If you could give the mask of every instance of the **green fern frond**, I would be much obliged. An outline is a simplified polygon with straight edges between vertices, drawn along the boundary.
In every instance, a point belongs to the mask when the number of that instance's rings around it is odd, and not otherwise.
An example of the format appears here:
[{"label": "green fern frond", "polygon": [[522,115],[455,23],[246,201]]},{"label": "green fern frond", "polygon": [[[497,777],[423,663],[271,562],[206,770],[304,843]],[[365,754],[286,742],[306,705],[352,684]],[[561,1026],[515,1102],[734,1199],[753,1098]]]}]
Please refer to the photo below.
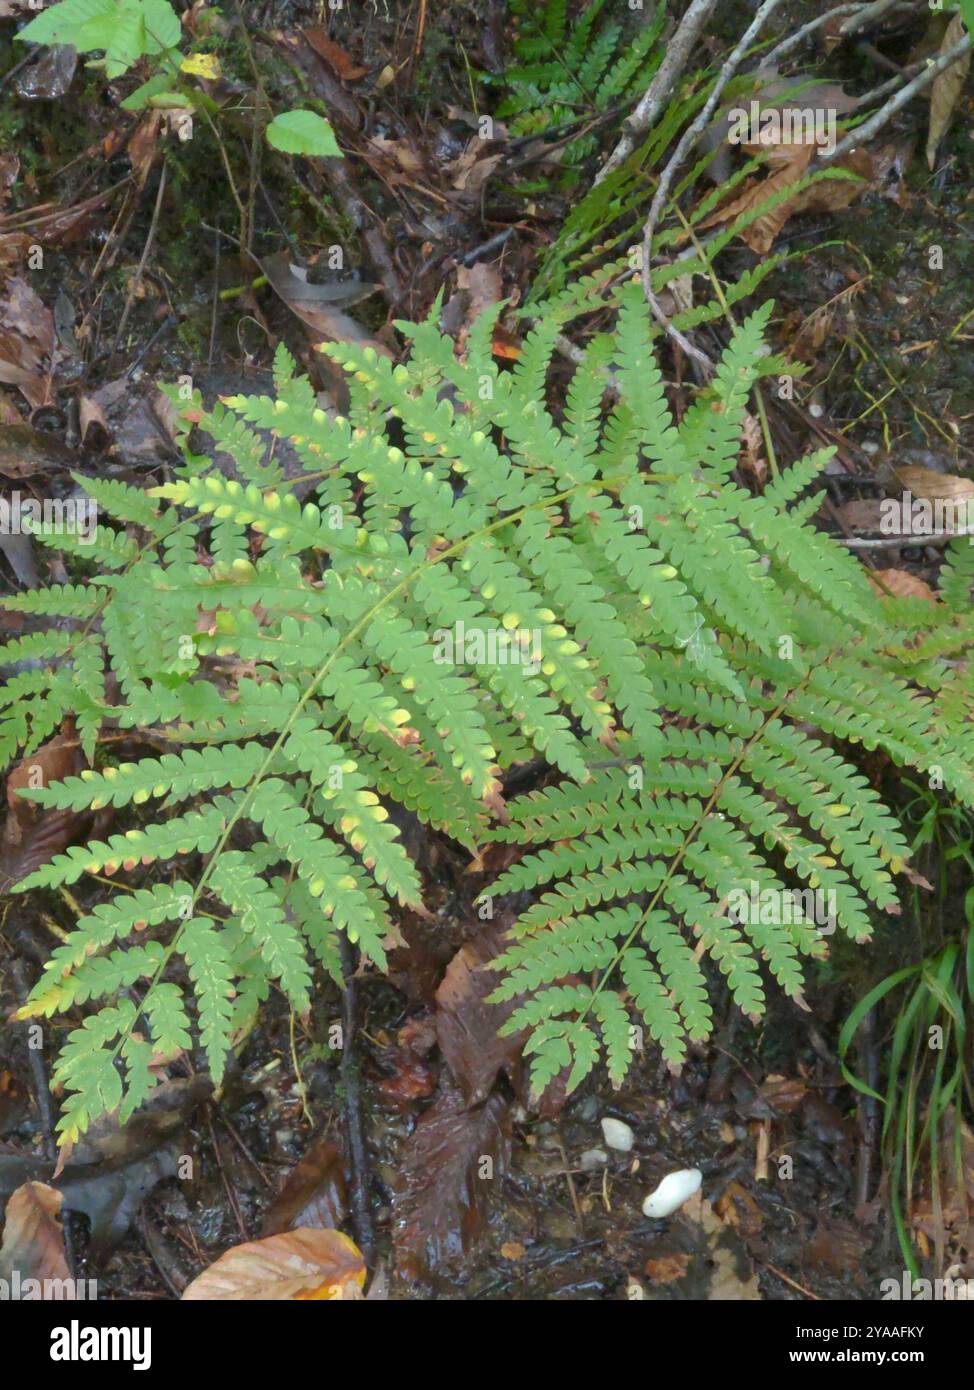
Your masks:
[{"label": "green fern frond", "polygon": [[[495,311],[472,328],[465,362],[433,320],[407,328],[412,352],[398,364],[352,343],[325,348],[354,381],[347,417],[327,414],[283,350],[275,358],[276,397],[230,398],[205,419],[231,477],[194,455],[152,494],[95,481],[91,493],[118,526],[88,558],[97,571],[88,585],[51,586],[3,602],[27,624],[0,652],[11,673],[1,697],[0,749],[10,758],[33,751],[72,718],[89,765],[81,774],[24,793],[37,807],[79,816],[112,807],[119,823],[107,840],[71,846],[15,885],[19,892],[115,875],[117,889],[85,881],[78,923],[53,953],[22,1014],[77,1018],[55,1074],[66,1095],[60,1131],[73,1138],[109,1107],[130,1114],[154,1086],[162,1060],[198,1047],[215,1078],[274,988],[304,1014],[321,972],[340,984],[342,935],[382,971],[402,906],[423,911],[424,881],[400,825],[450,840],[447,862],[496,842],[515,851],[480,900],[519,909],[498,961],[497,997],[514,1005],[507,1031],[524,1034],[534,1089],[560,1076],[577,1087],[601,1056],[618,1084],[645,1034],[675,1068],[713,1028],[712,991],[721,978],[744,1013],[760,1016],[770,987],[802,1000],[804,963],[821,957],[833,929],[863,941],[896,906],[895,879],[907,866],[907,837],[855,760],[864,746],[894,765],[938,772],[961,800],[974,805],[974,740],[970,724],[968,550],[950,550],[939,605],[877,598],[855,560],[815,528],[813,488],[826,452],[782,469],[761,495],[733,481],[743,417],[761,375],[780,366],[761,347],[769,308],[748,317],[733,336],[712,384],[677,420],[655,354],[657,339],[638,284],[611,288],[617,323],[591,341],[561,400],[550,363],[564,321],[583,311],[587,289],[567,291],[509,370],[490,358]],[[319,486],[316,503],[298,503],[265,455],[264,430],[290,441]]]}]

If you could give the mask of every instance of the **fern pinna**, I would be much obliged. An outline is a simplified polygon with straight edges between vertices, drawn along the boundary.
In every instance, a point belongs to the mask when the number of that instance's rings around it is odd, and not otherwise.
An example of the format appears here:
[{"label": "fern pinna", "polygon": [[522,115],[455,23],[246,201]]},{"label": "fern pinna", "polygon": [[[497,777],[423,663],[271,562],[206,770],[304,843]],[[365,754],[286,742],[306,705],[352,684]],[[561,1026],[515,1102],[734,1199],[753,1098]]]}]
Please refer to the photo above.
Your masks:
[{"label": "fern pinna", "polygon": [[[591,340],[556,412],[549,407],[548,369],[563,318],[555,307],[528,336],[512,371],[492,360],[494,309],[475,324],[462,362],[432,321],[404,328],[412,355],[398,366],[365,347],[324,346],[350,377],[349,417],[327,414],[284,350],[276,358],[276,398],[230,398],[202,421],[240,476],[228,478],[191,453],[175,479],[147,495],[120,483],[81,479],[102,510],[91,579],[4,600],[38,627],[3,651],[4,662],[30,658],[4,691],[3,756],[32,752],[71,714],[93,768],[26,794],[45,808],[137,807],[130,828],[60,854],[17,885],[24,892],[125,871],[117,893],[91,907],[51,957],[21,1017],[68,1012],[77,1020],[56,1064],[67,1138],[115,1106],[128,1115],[153,1085],[158,1062],[192,1046],[194,1030],[218,1081],[231,1048],[273,986],[302,1012],[313,988],[313,961],[339,979],[337,940],[342,931],[381,970],[398,904],[421,907],[423,885],[386,808],[399,805],[478,856],[497,841],[525,851],[487,890],[525,904],[499,963],[498,997],[518,1001],[507,1028],[526,1031],[537,1089],[565,1070],[575,1087],[603,1052],[612,1079],[621,1079],[644,1028],[674,1066],[711,1030],[711,961],[747,1015],[762,1013],[766,973],[801,1001],[803,957],[824,954],[828,938],[814,912],[748,912],[739,902],[827,894],[840,929],[864,941],[876,909],[892,913],[907,847],[896,821],[855,765],[856,744],[937,777],[967,804],[974,803],[974,769],[965,663],[973,550],[956,542],[938,603],[883,597],[849,555],[810,524],[827,451],[800,461],[755,496],[733,480],[743,413],[756,378],[785,368],[761,346],[767,307],[736,329],[713,383],[676,424],[668,407],[640,286],[621,290],[616,331]],[[316,501],[299,504],[257,429],[290,440]],[[140,761],[104,765],[102,730],[142,743]],[[541,789],[504,799],[504,775],[530,763],[542,767]]]},{"label": "fern pinna", "polygon": [[[504,95],[495,112],[513,136],[525,137],[568,126],[595,116],[603,116],[637,98],[643,92],[662,57],[661,36],[665,20],[665,6],[658,4],[654,14],[631,25],[606,20],[606,0],[587,0],[573,22],[569,21],[567,0],[549,0],[541,7],[529,0],[510,0],[510,13],[516,27],[511,62],[500,76],[484,76],[484,80],[504,88]],[[568,187],[577,181],[577,166],[598,148],[595,135],[582,133],[567,141],[559,157],[566,170],[561,181]]]}]

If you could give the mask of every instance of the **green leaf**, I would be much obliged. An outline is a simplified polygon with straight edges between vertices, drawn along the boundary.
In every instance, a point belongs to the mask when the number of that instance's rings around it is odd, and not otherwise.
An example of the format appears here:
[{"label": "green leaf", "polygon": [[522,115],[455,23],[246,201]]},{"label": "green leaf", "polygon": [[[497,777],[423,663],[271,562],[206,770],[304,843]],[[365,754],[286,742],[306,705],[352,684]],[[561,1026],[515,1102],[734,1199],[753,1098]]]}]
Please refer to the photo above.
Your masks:
[{"label": "green leaf", "polygon": [[304,109],[298,109],[276,116],[266,129],[266,137],[273,147],[286,153],[320,157],[341,157],[342,153],[338,145],[331,124],[317,113]]}]

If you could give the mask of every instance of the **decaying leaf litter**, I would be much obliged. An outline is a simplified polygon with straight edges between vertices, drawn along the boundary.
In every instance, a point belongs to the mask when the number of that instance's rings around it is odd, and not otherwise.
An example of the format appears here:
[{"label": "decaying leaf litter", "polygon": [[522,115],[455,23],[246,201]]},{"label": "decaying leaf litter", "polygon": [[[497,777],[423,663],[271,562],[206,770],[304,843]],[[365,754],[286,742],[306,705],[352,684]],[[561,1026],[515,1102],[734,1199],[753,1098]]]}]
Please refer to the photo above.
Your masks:
[{"label": "decaying leaf litter", "polygon": [[[272,1005],[217,1096],[197,1078],[189,1054],[174,1066],[148,1111],[54,1158],[43,1067],[21,1023],[6,1026],[0,1048],[0,1197],[7,1202],[0,1267],[29,1264],[37,1278],[87,1274],[111,1297],[231,1297],[706,1298],[870,1297],[889,1250],[880,1159],[868,1107],[844,1084],[834,1041],[850,1000],[839,968],[817,980],[811,1020],[781,1001],[754,1039],[729,1008],[719,1038],[673,1079],[648,1050],[619,1092],[591,1081],[576,1095],[531,1096],[517,1038],[497,1038],[506,1007],[488,1003],[485,968],[507,923],[481,919],[475,898],[504,862],[479,863],[405,823],[401,828],[424,874],[428,915],[403,912],[388,981],[345,963],[349,996],[324,981],[305,1020]],[[0,4],[4,147],[0,155],[0,472],[6,488],[72,498],[80,472],[148,485],[193,435],[160,383],[213,378],[209,400],[255,389],[280,339],[315,373],[321,401],[341,407],[344,384],[322,369],[312,347],[324,337],[398,354],[397,319],[423,317],[443,287],[442,324],[463,343],[479,310],[500,299],[522,302],[576,197],[561,132],[514,136],[500,117],[482,128],[523,23],[506,7],[367,6],[363,15],[270,4],[211,16],[200,2],[181,7],[185,34],[220,56],[219,75],[199,82],[219,112],[220,156],[170,110],[123,111],[133,83],[88,71],[71,50],[20,52],[13,36],[27,6]],[[971,227],[969,58],[960,58],[857,147],[834,156],[795,132],[731,144],[721,108],[697,132],[719,172],[686,193],[681,223],[651,254],[671,258],[736,224],[718,266],[729,282],[774,253],[775,335],[808,368],[792,399],[772,400],[741,441],[740,472],[759,484],[811,441],[838,445],[823,520],[862,552],[880,589],[930,600],[939,551],[882,533],[878,505],[905,492],[934,501],[969,495]],[[757,75],[746,93],[772,112],[798,99],[856,120],[864,92],[902,90],[928,59],[951,55],[963,35],[960,17],[908,5],[882,7],[865,29],[843,34],[843,15],[810,30],[817,6],[766,4],[771,45],[738,66]],[[24,900],[4,897],[0,962],[6,1017],[78,906],[66,890],[27,914]],[[11,881],[89,832],[71,813],[38,811],[15,794],[30,768],[9,768],[0,875]],[[918,1179],[918,1241],[970,1254],[970,1134],[962,1125],[965,1183],[945,1175],[946,1205]],[[682,81],[720,72],[754,15],[743,6],[721,5],[713,28],[699,3],[669,6],[669,28],[697,9]],[[256,122],[309,101],[328,114],[345,159],[303,157],[292,130],[276,153],[250,139]],[[656,120],[674,94],[660,86],[656,111],[642,101],[603,119],[594,102],[579,102],[590,174],[612,164],[628,109]],[[0,565],[8,592],[71,576],[56,552],[4,535]],[[674,395],[685,403],[727,324],[673,333]],[[669,1171],[700,1168],[703,1188],[670,1223],[643,1218],[642,1201]],[[27,762],[61,778],[84,754],[84,730],[62,727]],[[704,276],[673,276],[657,303],[666,321],[713,297]],[[502,316],[493,339],[498,360],[518,360],[524,327]],[[782,1190],[770,1176],[780,1154],[797,1156],[797,1177]],[[632,1148],[610,1147],[601,1122],[612,1118],[632,1131]],[[6,615],[5,641],[30,631]],[[653,217],[649,183],[638,218]]]}]

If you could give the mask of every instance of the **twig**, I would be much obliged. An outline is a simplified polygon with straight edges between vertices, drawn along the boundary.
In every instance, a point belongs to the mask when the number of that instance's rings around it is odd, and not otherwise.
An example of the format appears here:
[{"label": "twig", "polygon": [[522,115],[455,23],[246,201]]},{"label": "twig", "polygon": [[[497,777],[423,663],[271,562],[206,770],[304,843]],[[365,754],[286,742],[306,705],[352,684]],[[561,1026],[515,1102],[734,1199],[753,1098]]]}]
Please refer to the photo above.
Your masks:
[{"label": "twig", "polygon": [[771,66],[777,64],[785,56],[799,46],[816,31],[838,16],[855,14],[863,8],[862,2],[838,5],[810,21],[780,43],[762,58],[762,66]]},{"label": "twig", "polygon": [[853,130],[830,151],[823,150],[820,159],[830,162],[843,157],[875,135],[891,118],[920,92],[926,89],[944,71],[970,52],[970,39],[966,34],[950,49],[932,62],[873,115]]},{"label": "twig", "polygon": [[461,264],[468,268],[504,246],[518,228],[510,226],[487,240],[462,257]]},{"label": "twig", "polygon": [[914,63],[899,70],[898,74],[860,96],[856,100],[856,107],[866,107],[900,87],[902,83],[912,78],[924,69],[924,63]]},{"label": "twig", "polygon": [[259,166],[261,143],[261,117],[267,101],[259,67],[257,63],[240,0],[235,0],[235,7],[238,21],[242,34],[255,84],[255,94],[251,138],[246,237],[242,236],[247,251],[252,253],[255,219],[256,188],[259,181]]},{"label": "twig", "polygon": [[946,544],[960,536],[969,535],[974,542],[974,532],[959,530],[894,536],[878,538],[834,537],[835,540],[852,548],[863,549],[889,549]]},{"label": "twig", "polygon": [[634,149],[637,137],[652,126],[682,73],[693,47],[707,20],[716,7],[718,0],[694,0],[668,44],[666,54],[657,70],[649,87],[625,125],[621,138],[593,182],[598,184],[625,161]]},{"label": "twig", "polygon": [[[57,1157],[55,1138],[55,1120],[51,1094],[45,1070],[43,1054],[40,1049],[28,1045],[27,1054],[35,1092],[35,1098],[43,1132],[45,1154],[53,1162]],[[22,1006],[26,1004],[31,988],[23,962],[19,959],[13,963],[12,972]]]},{"label": "twig", "polygon": [[656,318],[683,350],[712,374],[715,364],[672,325],[659,304],[652,287],[651,274],[653,237],[677,170],[697,140],[709,124],[727,85],[737,70],[741,61],[765,22],[783,0],[764,0],[754,19],[722,67],[707,102],[691,125],[686,129],[662,172],[644,229],[643,244],[643,283],[645,296]]},{"label": "twig", "polygon": [[163,161],[161,170],[158,191],[152,217],[135,277],[129,289],[121,317],[108,355],[113,358],[126,326],[136,297],[141,286],[146,266],[156,235],[166,186],[167,164]]},{"label": "twig", "polygon": [[843,37],[848,37],[880,19],[889,11],[898,7],[902,7],[903,0],[874,0],[861,8],[859,14],[845,21],[840,28],[840,32]]},{"label": "twig", "polygon": [[[858,1099],[858,1105],[861,1140],[857,1154],[857,1170],[856,1179],[857,1205],[864,1208],[869,1198],[873,1155],[876,1147],[876,1138],[879,1125],[879,1105],[874,1096],[862,1094]],[[878,1084],[879,1061],[876,1037],[875,1010],[870,1010],[862,1022],[860,1034],[861,1069],[869,1086],[875,1091]]]},{"label": "twig", "polygon": [[212,367],[216,338],[218,320],[220,264],[221,260],[221,242],[219,234],[214,234],[214,269],[210,331],[207,362],[208,367]]},{"label": "twig", "polygon": [[[55,1137],[55,1118],[49,1082],[46,1072],[42,1050],[27,1044],[28,1063],[32,1078],[36,1104],[43,1134],[45,1156],[53,1163],[57,1162],[57,1147]],[[74,1277],[77,1266],[69,1212],[62,1210],[62,1225],[64,1240],[65,1258],[70,1277]],[[21,1004],[26,1004],[31,988],[23,962],[18,959],[13,962],[12,974]]]},{"label": "twig", "polygon": [[228,1201],[230,1207],[237,1224],[243,1242],[248,1242],[251,1238],[244,1221],[240,1208],[238,1198],[224,1165],[222,1154],[214,1126],[211,1106],[207,1106],[206,1114],[211,1143]]},{"label": "twig", "polygon": [[341,1073],[344,1092],[344,1121],[350,1177],[351,1209],[357,1243],[368,1265],[373,1265],[375,1254],[375,1241],[370,1194],[370,1168],[363,1121],[359,1066],[354,1044],[357,1028],[357,989],[355,977],[355,951],[343,932],[340,936],[341,961],[344,984],[342,996],[342,1048]]},{"label": "twig", "polygon": [[176,324],[181,320],[177,313],[171,312],[159,326],[129,365],[124,374],[124,379],[131,379],[139,366],[161,339]]}]

